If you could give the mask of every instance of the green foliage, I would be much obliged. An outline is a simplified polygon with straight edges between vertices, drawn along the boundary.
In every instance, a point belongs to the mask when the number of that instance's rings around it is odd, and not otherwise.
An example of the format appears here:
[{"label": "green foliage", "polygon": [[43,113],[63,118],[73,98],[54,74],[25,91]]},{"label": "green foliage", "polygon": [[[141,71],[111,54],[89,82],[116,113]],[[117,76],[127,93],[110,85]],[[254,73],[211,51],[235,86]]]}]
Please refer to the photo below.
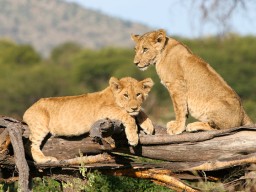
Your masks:
[{"label": "green foliage", "polygon": [[134,191],[139,192],[155,192],[153,191],[162,192],[171,192],[171,190],[165,187],[159,186],[152,183],[151,181],[142,179],[135,179],[127,177],[121,177],[109,176],[103,175],[96,171],[92,172],[94,173],[88,173],[87,178],[88,176],[88,182],[85,188],[87,192],[125,192],[130,192]]},{"label": "green foliage", "polygon": [[16,182],[10,183],[6,183],[2,182],[4,183],[0,183],[0,192],[16,192],[18,187],[18,183]]},{"label": "green foliage", "polygon": [[69,78],[67,72],[62,72],[64,69],[53,66],[39,64],[28,67],[28,66],[23,67],[19,66],[1,66],[0,90],[1,94],[0,96],[0,100],[6,102],[0,102],[1,113],[8,115],[15,116],[21,116],[25,109],[29,107],[33,103],[42,97],[48,97],[60,95],[70,94],[74,93],[72,91],[73,87],[67,79]]},{"label": "green foliage", "polygon": [[[162,86],[153,66],[145,72],[140,71],[132,64],[134,51],[130,49],[112,48],[106,48],[98,50],[83,49],[78,45],[71,43],[67,43],[55,48],[49,58],[43,59],[34,50],[30,45],[19,45],[7,40],[0,40],[0,114],[21,118],[23,113],[27,108],[41,97],[45,97],[80,94],[86,92],[99,91],[108,85],[108,81],[111,76],[119,77],[130,76],[141,80],[145,78],[150,77],[154,80],[155,84],[144,107],[154,121],[164,123],[174,118],[173,109],[170,98],[166,89]],[[191,40],[189,39],[181,39],[193,52],[211,64],[216,71],[228,82],[241,97],[243,101],[245,109],[255,122],[256,120],[256,58],[255,54],[256,46],[256,37],[247,37],[231,36],[223,41],[213,37],[204,39]],[[97,172],[86,174],[88,181],[87,185],[81,185],[80,188],[90,191],[168,191],[168,189],[154,185],[149,180],[140,180],[123,177],[115,177],[102,175]],[[34,191],[60,191],[59,184],[45,178],[34,181]],[[8,185],[0,184],[0,191],[9,187],[10,191],[18,186],[15,185]]]},{"label": "green foliage", "polygon": [[108,81],[112,75],[119,78],[126,76],[130,76],[141,79],[143,78],[143,74],[131,64],[132,58],[132,50],[123,49],[105,48],[97,51],[88,50],[84,50],[77,54],[73,61],[75,65],[74,70],[74,74],[76,81],[81,83],[85,86],[88,91],[96,91],[100,90],[108,85]]},{"label": "green foliage", "polygon": [[[92,92],[101,90],[106,87],[111,76],[120,78],[126,76],[131,76],[140,80],[150,77],[154,80],[155,84],[144,107],[154,121],[166,123],[170,119],[174,118],[172,103],[167,91],[160,83],[159,78],[156,73],[154,67],[150,67],[148,71],[142,72],[136,68],[133,64],[134,51],[132,49],[116,48],[106,48],[98,50],[82,49],[79,45],[72,43],[66,43],[55,48],[52,52],[50,57],[46,59],[41,59],[38,53],[35,52],[33,48],[27,45],[19,45],[7,40],[0,40],[0,100],[5,102],[0,102],[0,114],[21,117],[26,108],[40,98],[54,96],[80,94],[86,92]],[[193,40],[189,39],[181,39],[193,52],[211,64],[216,71],[228,82],[241,97],[246,110],[255,122],[256,120],[256,83],[256,59],[255,55],[256,45],[256,37],[242,37],[231,35],[228,39],[220,40],[213,37],[202,39]]]},{"label": "green foliage", "polygon": [[1,40],[0,43],[0,64],[6,64],[11,65],[9,64],[22,65],[28,65],[38,63],[41,59],[40,55],[34,50],[34,48],[29,45],[17,45],[14,43],[10,41],[6,40]]},{"label": "green foliage", "polygon": [[44,191],[50,192],[54,192],[61,191],[61,188],[60,183],[48,177],[43,177],[42,179],[40,178],[34,178],[33,181],[33,192],[46,192]]},{"label": "green foliage", "polygon": [[75,54],[81,51],[81,46],[77,44],[71,42],[67,42],[67,43],[62,44],[53,49],[51,53],[51,58],[54,64],[62,65],[68,67],[72,64],[70,60],[74,54]]}]

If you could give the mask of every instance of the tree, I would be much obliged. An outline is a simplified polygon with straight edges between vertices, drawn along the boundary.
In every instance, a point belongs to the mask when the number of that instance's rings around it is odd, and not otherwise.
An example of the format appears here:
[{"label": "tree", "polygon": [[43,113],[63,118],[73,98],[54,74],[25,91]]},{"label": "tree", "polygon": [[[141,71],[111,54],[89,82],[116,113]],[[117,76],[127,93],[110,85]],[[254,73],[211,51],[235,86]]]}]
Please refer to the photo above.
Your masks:
[{"label": "tree", "polygon": [[247,11],[248,7],[252,1],[240,0],[230,0],[226,1],[220,0],[192,0],[191,3],[191,10],[199,10],[200,12],[200,19],[203,24],[210,23],[218,27],[219,32],[219,36],[223,36],[230,32],[232,28],[231,20],[235,12],[239,10],[243,11]]},{"label": "tree", "polygon": [[74,54],[75,54],[82,50],[81,46],[75,43],[71,42],[67,42],[65,43],[60,45],[56,47],[52,50],[50,58],[51,58],[54,63],[59,64],[66,66],[70,66],[72,64],[70,60]]},{"label": "tree", "polygon": [[11,41],[3,39],[4,40],[0,40],[0,64],[10,64],[25,65],[29,65],[37,63],[41,60],[41,56],[36,52],[32,46],[28,45],[18,45]]}]

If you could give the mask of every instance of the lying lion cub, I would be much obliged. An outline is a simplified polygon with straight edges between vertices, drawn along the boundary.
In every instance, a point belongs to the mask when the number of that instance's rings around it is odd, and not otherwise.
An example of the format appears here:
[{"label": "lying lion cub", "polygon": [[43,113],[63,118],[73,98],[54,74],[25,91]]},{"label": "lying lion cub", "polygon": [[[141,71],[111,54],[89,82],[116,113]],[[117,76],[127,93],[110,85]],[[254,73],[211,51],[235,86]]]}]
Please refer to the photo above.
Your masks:
[{"label": "lying lion cub", "polygon": [[[210,130],[214,128],[222,129],[245,125],[252,124],[251,120],[247,115],[243,108],[239,97],[232,88],[227,85],[227,84],[213,68],[203,60],[194,54],[185,46],[181,43],[167,36],[164,30],[159,30],[157,31],[149,32],[143,35],[132,35],[132,38],[136,44],[135,49],[136,54],[134,60],[134,62],[140,70],[146,70],[149,65],[155,65],[157,73],[161,80],[161,82],[168,90],[172,99],[173,104],[176,117],[176,121],[171,121],[167,123],[167,130],[169,134],[178,134],[182,132],[186,129],[187,131],[206,130]],[[186,128],[185,126],[186,119],[189,114],[201,121],[188,124]]]},{"label": "lying lion cub", "polygon": [[50,161],[56,161],[56,157],[45,156],[40,149],[40,145],[45,137],[49,132],[54,135],[67,136],[71,136],[80,135],[89,131],[92,124],[98,120],[106,118],[121,120],[125,128],[125,133],[130,144],[134,146],[138,144],[138,136],[135,116],[141,128],[148,134],[152,134],[154,130],[151,120],[145,115],[141,109],[141,105],[148,95],[153,85],[153,81],[149,78],[146,79],[140,82],[130,77],[123,78],[119,80],[113,77],[109,81],[109,87],[100,92],[92,93],[76,96],[45,98],[41,99],[29,108],[24,114],[23,119],[28,125],[30,130],[31,152],[33,159],[38,163],[44,163]]}]

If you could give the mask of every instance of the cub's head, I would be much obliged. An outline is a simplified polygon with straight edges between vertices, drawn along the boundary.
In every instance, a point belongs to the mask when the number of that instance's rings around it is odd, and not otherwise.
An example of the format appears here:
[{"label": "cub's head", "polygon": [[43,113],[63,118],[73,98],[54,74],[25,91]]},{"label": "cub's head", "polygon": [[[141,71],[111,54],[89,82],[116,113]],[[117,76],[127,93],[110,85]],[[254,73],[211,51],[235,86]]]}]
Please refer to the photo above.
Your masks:
[{"label": "cub's head", "polygon": [[136,43],[135,48],[135,55],[134,62],[137,67],[142,70],[146,70],[147,69],[149,65],[155,65],[160,58],[161,50],[164,48],[166,40],[166,33],[164,30],[160,29],[161,30],[146,33],[143,35],[131,35],[132,40]]},{"label": "cub's head", "polygon": [[147,97],[154,83],[153,83],[152,79],[148,78],[141,81],[137,81],[136,79],[129,77],[121,78],[119,81],[116,77],[112,77],[109,81],[110,86],[112,91],[115,98],[115,101],[118,106],[126,110],[131,116],[135,116],[138,115],[141,109],[141,106],[143,102]]}]

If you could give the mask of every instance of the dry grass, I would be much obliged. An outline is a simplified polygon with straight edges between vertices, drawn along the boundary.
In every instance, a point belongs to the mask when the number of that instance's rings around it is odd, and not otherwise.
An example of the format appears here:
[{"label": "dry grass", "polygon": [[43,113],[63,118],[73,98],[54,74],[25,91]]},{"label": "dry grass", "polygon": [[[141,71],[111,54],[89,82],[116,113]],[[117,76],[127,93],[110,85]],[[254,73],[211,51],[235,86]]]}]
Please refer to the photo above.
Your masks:
[{"label": "dry grass", "polygon": [[256,165],[249,165],[251,166],[246,166],[231,168],[228,170],[224,170],[218,171],[213,173],[216,178],[217,178],[218,176],[219,180],[215,182],[213,181],[202,180],[198,182],[195,182],[191,183],[191,185],[200,189],[204,192],[256,192]]}]

